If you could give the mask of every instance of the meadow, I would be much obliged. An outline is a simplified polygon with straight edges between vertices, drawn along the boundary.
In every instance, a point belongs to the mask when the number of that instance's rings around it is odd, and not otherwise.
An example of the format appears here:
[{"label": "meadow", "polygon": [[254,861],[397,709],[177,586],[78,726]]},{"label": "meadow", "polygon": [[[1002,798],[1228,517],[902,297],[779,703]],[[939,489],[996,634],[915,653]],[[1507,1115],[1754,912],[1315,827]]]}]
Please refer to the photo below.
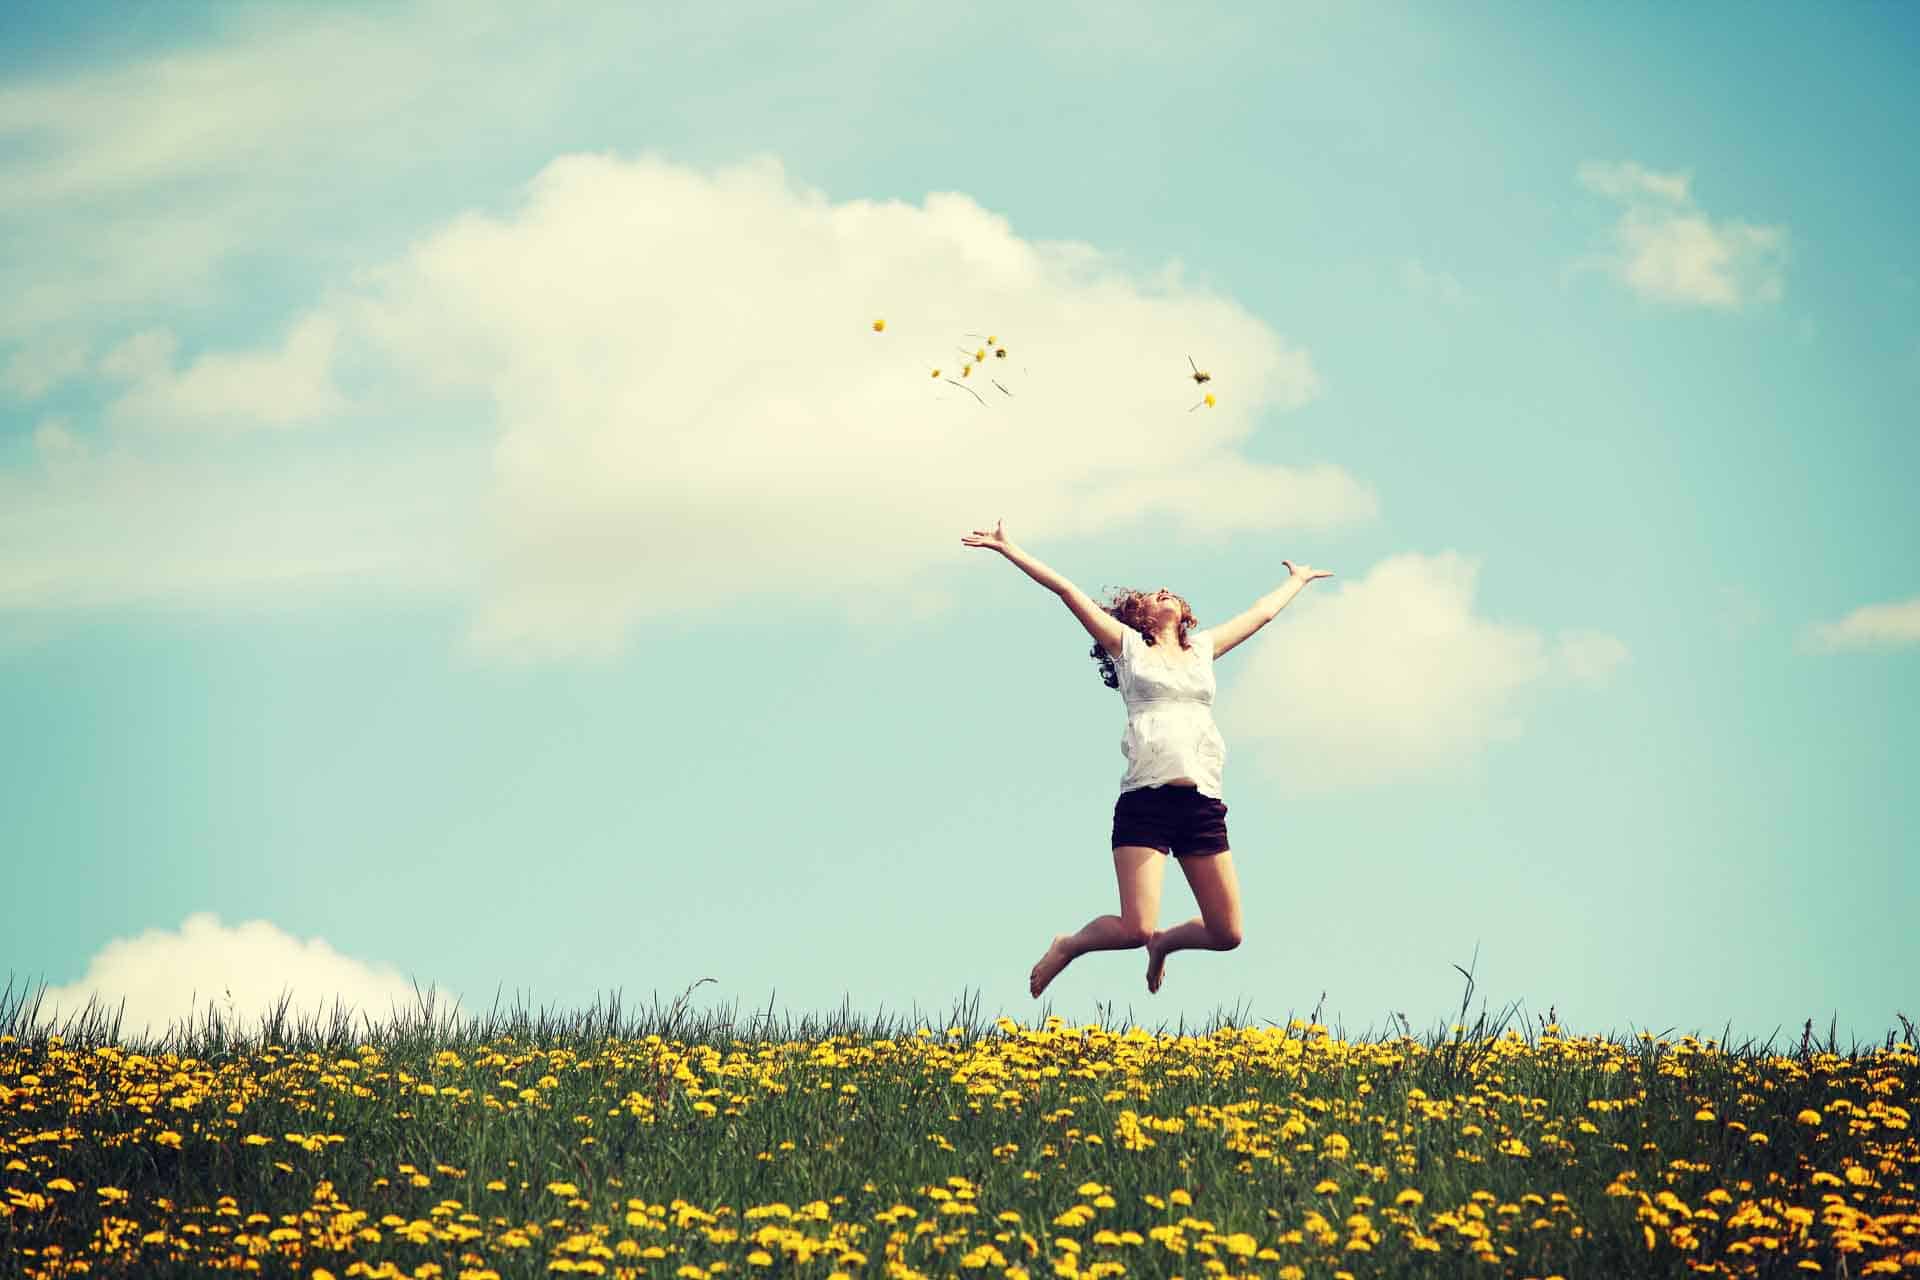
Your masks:
[{"label": "meadow", "polygon": [[526,1277],[564,1272],[617,1277],[1080,1277],[1659,1276],[1855,1276],[1920,1274],[1919,1146],[1910,1120],[1920,1073],[1912,1023],[1867,1048],[1820,1043],[1809,1023],[1787,1050],[1651,1034],[1573,1036],[1548,1017],[1498,1016],[1352,1038],[1309,1017],[1190,1031],[980,1019],[964,1001],[941,1026],[841,1016],[817,1021],[688,1009],[692,991],[625,1024],[617,1002],[564,1020],[520,1011],[462,1023],[422,1013],[356,1034],[347,1017],[289,1028],[284,1005],[249,1036],[214,1015],[155,1044],[125,1045],[94,1008],[55,1033],[23,999],[0,1009],[0,1272],[32,1278],[108,1274],[162,1277],[225,1269],[302,1277]]}]

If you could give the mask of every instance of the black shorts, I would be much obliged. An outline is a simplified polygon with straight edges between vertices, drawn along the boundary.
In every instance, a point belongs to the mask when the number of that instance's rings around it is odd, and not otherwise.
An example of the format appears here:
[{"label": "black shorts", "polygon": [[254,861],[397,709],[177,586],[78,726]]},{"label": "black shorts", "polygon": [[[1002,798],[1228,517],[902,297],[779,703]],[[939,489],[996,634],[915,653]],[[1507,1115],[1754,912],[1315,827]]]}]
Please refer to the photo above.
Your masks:
[{"label": "black shorts", "polygon": [[1225,821],[1228,810],[1224,801],[1205,796],[1194,786],[1166,784],[1122,791],[1114,810],[1111,845],[1116,848],[1123,845],[1152,847],[1176,857],[1214,855],[1230,849]]}]

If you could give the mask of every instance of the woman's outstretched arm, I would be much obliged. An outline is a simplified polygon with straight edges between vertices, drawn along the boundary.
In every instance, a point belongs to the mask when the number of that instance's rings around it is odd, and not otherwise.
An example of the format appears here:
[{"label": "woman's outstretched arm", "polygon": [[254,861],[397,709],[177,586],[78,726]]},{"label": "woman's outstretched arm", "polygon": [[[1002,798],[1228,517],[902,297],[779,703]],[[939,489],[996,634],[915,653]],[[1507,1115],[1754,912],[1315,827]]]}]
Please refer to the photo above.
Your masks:
[{"label": "woman's outstretched arm", "polygon": [[1288,580],[1255,602],[1253,606],[1238,616],[1213,628],[1214,656],[1218,658],[1247,639],[1273,619],[1308,583],[1319,578],[1332,576],[1332,572],[1282,560],[1289,570]]},{"label": "woman's outstretched arm", "polygon": [[1089,633],[1113,655],[1119,655],[1123,641],[1122,624],[1095,603],[1070,581],[1019,547],[1005,534],[1002,520],[993,531],[977,530],[962,539],[964,545],[985,547],[999,551],[1026,574],[1063,600]]}]

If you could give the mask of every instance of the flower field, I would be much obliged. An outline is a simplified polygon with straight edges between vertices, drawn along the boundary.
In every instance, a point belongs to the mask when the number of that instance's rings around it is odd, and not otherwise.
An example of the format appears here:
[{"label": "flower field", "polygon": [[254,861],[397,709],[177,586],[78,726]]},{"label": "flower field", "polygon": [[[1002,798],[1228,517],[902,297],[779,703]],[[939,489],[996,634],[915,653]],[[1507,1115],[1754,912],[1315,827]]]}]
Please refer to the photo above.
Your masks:
[{"label": "flower field", "polygon": [[744,1034],[731,1024],[683,1028],[678,1019],[620,1036],[581,1023],[467,1037],[417,1028],[359,1040],[336,1028],[247,1043],[220,1030],[190,1051],[138,1051],[101,1036],[88,1046],[46,1033],[0,1036],[0,1272],[33,1277],[238,1270],[305,1277],[727,1276],[904,1277],[1831,1276],[1920,1274],[1920,1149],[1911,1120],[1920,1073],[1912,1036],[1846,1054],[1805,1039],[1792,1053],[1729,1050],[1709,1040],[1565,1035],[1558,1025],[1347,1041],[1311,1020],[1179,1034],[1046,1022]]}]

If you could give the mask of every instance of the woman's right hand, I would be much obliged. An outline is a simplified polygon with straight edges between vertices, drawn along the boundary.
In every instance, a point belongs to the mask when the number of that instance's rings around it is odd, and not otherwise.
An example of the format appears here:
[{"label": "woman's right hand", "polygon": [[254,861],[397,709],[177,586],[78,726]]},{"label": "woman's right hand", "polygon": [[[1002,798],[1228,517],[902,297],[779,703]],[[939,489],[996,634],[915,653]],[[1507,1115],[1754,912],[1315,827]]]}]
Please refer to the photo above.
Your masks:
[{"label": "woman's right hand", "polygon": [[963,545],[984,547],[1005,553],[1012,545],[1012,540],[1004,534],[1003,521],[997,521],[995,528],[991,532],[984,530],[976,530],[962,538]]}]

